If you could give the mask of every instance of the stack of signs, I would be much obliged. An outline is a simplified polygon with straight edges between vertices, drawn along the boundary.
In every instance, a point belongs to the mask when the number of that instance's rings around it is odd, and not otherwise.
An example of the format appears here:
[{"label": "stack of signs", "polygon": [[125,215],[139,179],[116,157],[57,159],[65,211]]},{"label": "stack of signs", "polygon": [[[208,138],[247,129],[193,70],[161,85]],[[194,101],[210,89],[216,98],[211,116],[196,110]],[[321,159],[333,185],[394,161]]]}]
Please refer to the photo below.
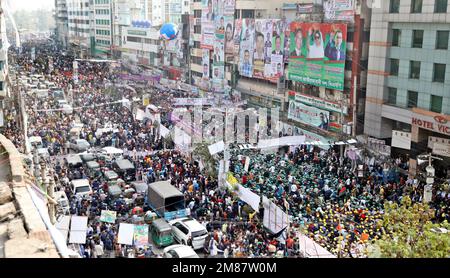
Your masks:
[{"label": "stack of signs", "polygon": [[100,221],[103,222],[110,223],[114,224],[116,220],[116,218],[117,212],[115,211],[102,210],[101,213]]}]

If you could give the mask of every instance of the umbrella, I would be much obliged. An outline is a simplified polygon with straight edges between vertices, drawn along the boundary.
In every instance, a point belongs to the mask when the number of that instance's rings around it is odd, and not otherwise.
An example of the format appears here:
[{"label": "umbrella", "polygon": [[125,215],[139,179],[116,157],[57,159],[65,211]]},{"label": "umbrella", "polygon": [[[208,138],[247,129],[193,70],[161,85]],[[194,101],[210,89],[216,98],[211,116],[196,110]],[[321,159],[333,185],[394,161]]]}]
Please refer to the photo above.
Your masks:
[{"label": "umbrella", "polygon": [[134,209],[133,207],[132,213],[133,215],[138,214],[139,214],[143,213],[143,209],[140,207],[135,207]]}]

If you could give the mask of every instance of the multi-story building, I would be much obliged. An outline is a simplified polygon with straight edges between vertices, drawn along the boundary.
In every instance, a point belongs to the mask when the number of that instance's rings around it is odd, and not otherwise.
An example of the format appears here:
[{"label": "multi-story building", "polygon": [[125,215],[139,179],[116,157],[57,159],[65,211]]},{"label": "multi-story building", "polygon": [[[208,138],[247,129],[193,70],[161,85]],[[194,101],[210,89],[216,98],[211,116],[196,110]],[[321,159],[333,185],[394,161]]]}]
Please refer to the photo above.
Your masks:
[{"label": "multi-story building", "polygon": [[[325,23],[331,24],[342,23],[346,25],[347,31],[346,56],[344,74],[344,87],[340,90],[329,89],[322,86],[311,85],[289,80],[289,59],[285,59],[284,71],[278,83],[263,78],[245,77],[240,73],[239,64],[239,55],[225,61],[225,72],[224,76],[229,86],[240,92],[242,97],[250,106],[261,107],[280,107],[282,118],[287,119],[290,97],[295,95],[315,111],[321,111],[329,116],[329,121],[334,123],[334,129],[325,130],[314,125],[302,122],[288,120],[305,132],[309,132],[316,135],[315,140],[324,142],[335,141],[343,136],[361,134],[363,130],[364,104],[369,31],[370,31],[370,9],[364,1],[346,1],[351,9],[342,14],[350,15],[343,20],[330,18],[325,11],[325,6],[330,1],[313,1],[309,0],[299,1],[273,1],[269,0],[251,1],[236,0],[234,19],[276,19],[284,21],[289,25],[290,22]],[[202,8],[202,0],[194,0],[191,7],[193,18],[191,57],[191,82],[201,88],[204,83],[203,75],[204,65],[202,61]],[[214,50],[211,51],[210,59],[214,56]],[[214,62],[210,60],[210,65]]]},{"label": "multi-story building", "polygon": [[92,52],[93,56],[106,58],[111,56],[112,51],[113,39],[113,6],[112,4],[113,0],[91,0],[91,12],[93,15],[92,23],[94,31],[94,35],[91,42]]},{"label": "multi-story building", "polygon": [[69,33],[69,42],[75,51],[80,57],[84,57],[90,53],[91,45],[91,39],[94,35],[92,31],[90,19],[91,19],[91,11],[90,0],[67,0],[68,25]]},{"label": "multi-story building", "polygon": [[122,60],[136,64],[147,66],[156,67],[160,67],[160,49],[159,32],[154,28],[143,28],[135,27],[129,26],[131,27],[123,27],[122,30],[123,37],[122,40],[123,42],[121,48],[122,56]]},{"label": "multi-story building", "polygon": [[450,8],[448,0],[391,0],[381,2],[379,8],[374,8],[372,14],[372,30],[371,30],[364,132],[370,136],[385,140],[386,145],[392,145],[392,150],[394,154],[406,153],[410,159],[410,173],[414,174],[418,171],[417,159],[418,155],[431,152],[442,157],[444,161],[434,161],[439,167],[449,169],[450,143],[450,60],[449,52],[450,22],[449,14]]},{"label": "multi-story building", "polygon": [[113,0],[112,5],[112,41],[113,39],[112,46],[113,56],[117,58],[121,55],[120,49],[123,45],[123,34],[122,28],[132,26],[132,21],[149,21],[154,26],[152,19],[152,13],[153,9],[152,6],[155,1],[145,0]]},{"label": "multi-story building", "polygon": [[66,47],[68,44],[69,37],[68,39],[69,32],[68,19],[68,13],[67,0],[55,0],[55,13],[56,33],[57,39],[62,45]]}]

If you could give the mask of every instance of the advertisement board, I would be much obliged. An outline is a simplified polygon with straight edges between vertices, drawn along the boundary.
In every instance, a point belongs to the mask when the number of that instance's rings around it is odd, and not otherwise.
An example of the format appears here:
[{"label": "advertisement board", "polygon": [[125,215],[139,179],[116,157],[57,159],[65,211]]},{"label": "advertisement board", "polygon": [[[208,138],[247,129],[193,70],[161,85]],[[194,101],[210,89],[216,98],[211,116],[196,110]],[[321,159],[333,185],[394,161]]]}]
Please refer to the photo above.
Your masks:
[{"label": "advertisement board", "polygon": [[314,23],[292,22],[290,25],[290,53],[288,73],[288,79],[294,81],[301,82],[306,84],[338,90],[344,90],[344,77],[346,54],[347,24],[330,24]]}]

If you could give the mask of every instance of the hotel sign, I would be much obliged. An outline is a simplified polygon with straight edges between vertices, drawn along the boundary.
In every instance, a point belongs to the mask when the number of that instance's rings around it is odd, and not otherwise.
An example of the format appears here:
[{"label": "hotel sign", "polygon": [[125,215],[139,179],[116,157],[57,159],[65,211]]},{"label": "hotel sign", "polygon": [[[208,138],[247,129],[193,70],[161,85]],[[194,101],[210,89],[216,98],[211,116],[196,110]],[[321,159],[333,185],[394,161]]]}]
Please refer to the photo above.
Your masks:
[{"label": "hotel sign", "polygon": [[421,115],[415,114],[412,118],[412,125],[421,128],[433,131],[439,133],[443,134],[450,135],[450,121],[445,116],[441,115],[431,116]]}]

